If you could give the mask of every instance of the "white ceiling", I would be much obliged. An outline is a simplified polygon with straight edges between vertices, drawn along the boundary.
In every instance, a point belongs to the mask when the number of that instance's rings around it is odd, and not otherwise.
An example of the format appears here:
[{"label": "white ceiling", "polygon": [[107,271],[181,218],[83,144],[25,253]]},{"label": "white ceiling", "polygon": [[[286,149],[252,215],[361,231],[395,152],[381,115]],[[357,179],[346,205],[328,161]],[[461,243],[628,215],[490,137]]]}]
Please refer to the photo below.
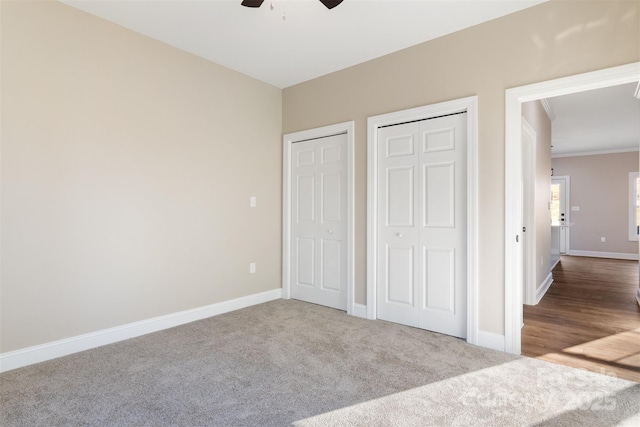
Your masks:
[{"label": "white ceiling", "polygon": [[552,156],[557,157],[579,154],[592,154],[604,152],[621,152],[638,150],[640,142],[640,100],[634,97],[637,83],[627,84],[546,99],[555,117],[552,123]]},{"label": "white ceiling", "polygon": [[[332,10],[328,10],[317,0],[273,0],[274,10],[270,10],[270,0],[257,9],[243,7],[238,0],[61,0],[64,3],[281,88],[287,87],[433,39],[543,2],[548,0],[347,0]],[[284,11],[287,20],[281,19]]]}]

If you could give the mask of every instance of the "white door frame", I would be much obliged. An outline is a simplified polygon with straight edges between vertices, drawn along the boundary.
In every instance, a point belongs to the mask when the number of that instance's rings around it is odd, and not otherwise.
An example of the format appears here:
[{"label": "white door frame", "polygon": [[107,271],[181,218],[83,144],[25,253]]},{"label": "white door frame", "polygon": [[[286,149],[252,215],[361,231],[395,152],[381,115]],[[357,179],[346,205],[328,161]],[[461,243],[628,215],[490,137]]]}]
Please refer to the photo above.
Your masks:
[{"label": "white door frame", "polygon": [[477,211],[477,184],[478,106],[478,96],[474,96],[450,101],[376,116],[368,117],[367,138],[367,319],[377,319],[376,293],[377,285],[377,228],[378,158],[377,154],[378,138],[378,128],[411,121],[427,119],[467,111],[467,277],[467,342],[476,344],[478,327],[477,312],[477,288],[478,284],[477,271]]},{"label": "white door frame", "polygon": [[347,253],[347,303],[347,313],[351,315],[354,313],[354,189],[354,121],[341,123],[283,135],[283,206],[282,277],[283,298],[287,299],[291,298],[291,279],[290,275],[291,257],[291,247],[290,243],[291,233],[291,145],[296,142],[341,134],[347,134],[347,217],[346,221],[347,235],[346,249]]},{"label": "white door frame", "polygon": [[536,145],[537,141],[537,136],[535,131],[523,116],[522,121],[522,132],[528,136],[530,141],[527,151],[523,151],[523,163],[527,163],[530,176],[526,176],[523,170],[523,201],[527,198],[528,206],[533,208],[527,212],[523,212],[523,224],[527,226],[526,234],[523,260],[524,296],[524,303],[532,305],[536,305],[536,290],[537,286],[536,275],[537,267],[536,226],[535,207],[536,191],[535,187],[536,179],[536,171],[537,161],[536,157],[537,149]]},{"label": "white door frame", "polygon": [[522,246],[518,243],[522,230],[522,176],[521,109],[522,103],[557,96],[629,83],[636,82],[640,79],[640,62],[625,65],[508,89],[505,93],[505,257],[505,352],[520,354],[521,350],[522,288],[523,273],[522,268]]}]

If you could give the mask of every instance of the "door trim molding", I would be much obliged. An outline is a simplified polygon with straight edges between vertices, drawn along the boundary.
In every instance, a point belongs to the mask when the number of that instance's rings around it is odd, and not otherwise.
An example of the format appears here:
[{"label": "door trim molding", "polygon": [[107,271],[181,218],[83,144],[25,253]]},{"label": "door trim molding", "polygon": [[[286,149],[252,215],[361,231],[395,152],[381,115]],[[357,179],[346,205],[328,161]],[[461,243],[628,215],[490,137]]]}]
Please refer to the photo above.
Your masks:
[{"label": "door trim molding", "polygon": [[[526,232],[528,236],[524,239],[526,244],[525,251],[523,271],[526,276],[524,285],[525,293],[524,303],[532,305],[535,305],[537,283],[536,278],[537,267],[536,238],[536,219],[535,209],[523,214],[524,223],[528,228]],[[533,128],[523,116],[522,118],[522,132],[528,135],[531,141],[531,146],[523,159],[523,163],[527,162],[529,170],[529,176],[523,176],[523,189],[527,189],[522,196],[528,196],[528,206],[535,206],[535,190],[537,157],[537,134]]]},{"label": "door trim molding", "polygon": [[522,222],[522,176],[521,109],[522,103],[557,96],[635,82],[640,79],[640,62],[620,66],[508,89],[505,93],[505,236],[504,264],[505,272],[504,278],[505,290],[504,308],[505,318],[505,352],[521,354],[522,283],[522,263],[517,261],[522,255],[522,248],[515,239],[520,237]]},{"label": "door trim molding", "polygon": [[[637,230],[640,230],[636,227],[640,224],[635,223],[635,227],[630,219],[635,217],[636,209],[636,202],[635,198],[637,190],[636,187],[636,181],[640,176],[640,172],[633,171],[628,174],[629,178],[628,182],[629,184],[628,191],[629,195],[628,206],[628,216],[627,220],[628,224],[628,241],[633,241],[638,242],[640,239]],[[634,223],[637,221],[633,221]]]},{"label": "door trim molding", "polygon": [[354,127],[354,121],[345,122],[287,134],[283,135],[283,209],[282,214],[283,220],[282,231],[283,235],[282,246],[282,280],[283,298],[289,299],[291,294],[290,270],[291,262],[291,247],[290,243],[291,231],[291,145],[296,142],[342,134],[347,134],[347,216],[346,220],[347,236],[347,314],[352,315],[359,312],[355,306],[354,297],[355,293],[354,272]]},{"label": "door trim molding", "polygon": [[477,258],[478,250],[478,196],[478,175],[478,96],[473,96],[455,100],[369,117],[367,121],[367,319],[377,319],[376,291],[377,283],[377,211],[378,170],[377,147],[378,143],[377,134],[380,127],[392,125],[415,120],[421,120],[453,113],[467,112],[467,268],[467,342],[476,344],[478,339],[478,318],[477,314],[478,292]]}]

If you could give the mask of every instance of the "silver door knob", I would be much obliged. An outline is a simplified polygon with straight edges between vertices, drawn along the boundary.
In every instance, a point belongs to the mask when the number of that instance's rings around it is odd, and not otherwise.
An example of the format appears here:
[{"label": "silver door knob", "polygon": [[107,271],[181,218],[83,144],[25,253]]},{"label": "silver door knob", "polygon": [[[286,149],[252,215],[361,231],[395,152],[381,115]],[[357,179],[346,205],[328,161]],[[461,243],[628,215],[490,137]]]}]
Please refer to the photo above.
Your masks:
[{"label": "silver door knob", "polygon": [[328,231],[327,229],[327,233],[331,235],[332,233],[333,235],[333,230],[329,229]]},{"label": "silver door knob", "polygon": [[403,235],[400,233],[396,233],[396,235],[398,238],[402,238]]}]

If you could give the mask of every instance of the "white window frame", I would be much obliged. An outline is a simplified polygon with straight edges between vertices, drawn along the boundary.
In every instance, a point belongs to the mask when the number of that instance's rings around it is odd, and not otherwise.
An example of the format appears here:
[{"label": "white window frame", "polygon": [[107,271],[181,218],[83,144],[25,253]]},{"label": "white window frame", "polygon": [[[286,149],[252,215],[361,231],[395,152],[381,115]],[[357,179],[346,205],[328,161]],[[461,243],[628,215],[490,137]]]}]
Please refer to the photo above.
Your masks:
[{"label": "white window frame", "polygon": [[639,172],[629,172],[629,210],[628,233],[629,241],[639,241],[639,237],[637,232],[636,215],[636,202],[637,198],[636,189],[636,179],[640,176]]}]

